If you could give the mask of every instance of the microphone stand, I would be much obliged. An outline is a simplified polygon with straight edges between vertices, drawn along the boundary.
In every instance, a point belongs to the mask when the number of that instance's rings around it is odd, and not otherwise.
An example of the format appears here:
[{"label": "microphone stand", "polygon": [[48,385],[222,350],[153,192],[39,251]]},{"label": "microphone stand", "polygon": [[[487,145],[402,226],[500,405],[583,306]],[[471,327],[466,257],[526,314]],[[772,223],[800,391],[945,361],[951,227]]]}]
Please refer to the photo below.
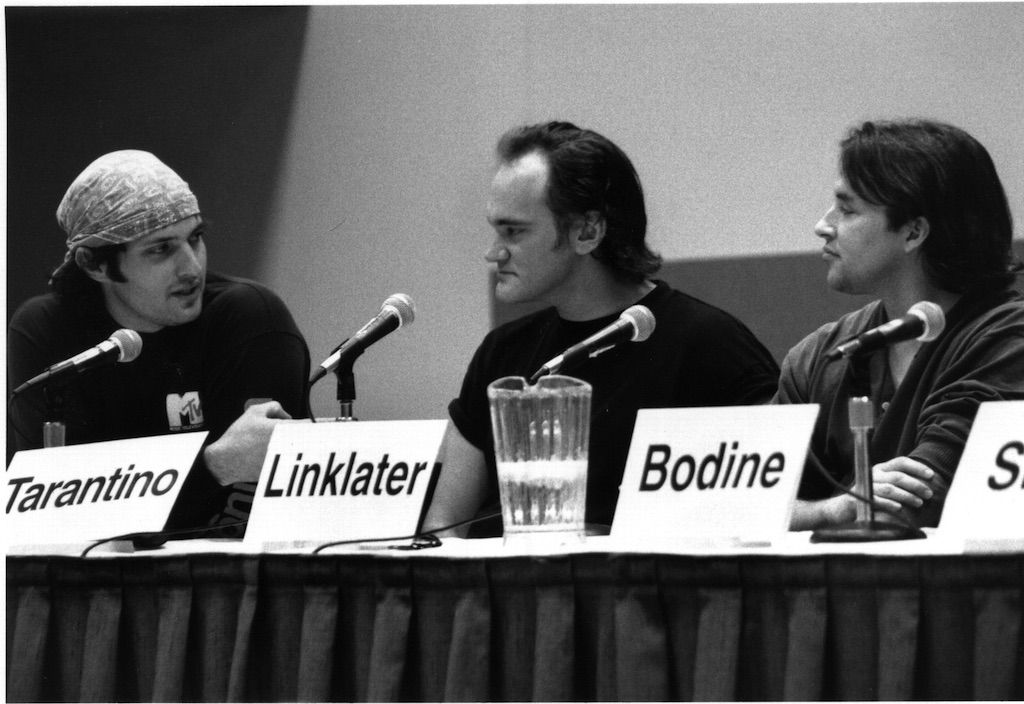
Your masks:
[{"label": "microphone stand", "polygon": [[857,542],[914,539],[924,537],[922,533],[904,525],[876,521],[873,500],[873,484],[870,460],[868,435],[874,424],[874,411],[869,397],[850,397],[848,404],[848,413],[850,426],[854,439],[854,490],[861,498],[856,507],[856,519],[852,522],[821,528],[813,532],[810,542]]},{"label": "microphone stand", "polygon": [[66,426],[64,420],[64,391],[62,386],[48,386],[43,390],[46,401],[46,420],[43,426],[43,448],[65,447],[66,435]]},{"label": "microphone stand", "polygon": [[334,371],[337,379],[337,399],[339,402],[339,416],[335,419],[338,421],[353,421],[357,420],[353,415],[353,402],[356,397],[354,374],[351,361],[348,365],[341,365]]}]

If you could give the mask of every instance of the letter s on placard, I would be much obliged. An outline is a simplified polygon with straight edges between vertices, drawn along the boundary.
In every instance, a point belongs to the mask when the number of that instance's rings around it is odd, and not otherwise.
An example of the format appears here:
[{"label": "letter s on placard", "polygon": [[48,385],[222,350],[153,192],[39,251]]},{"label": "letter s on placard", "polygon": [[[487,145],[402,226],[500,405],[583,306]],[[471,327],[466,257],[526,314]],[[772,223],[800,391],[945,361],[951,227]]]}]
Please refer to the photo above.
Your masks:
[{"label": "letter s on placard", "polygon": [[[1009,488],[1016,482],[1020,472],[1020,466],[1007,457],[1009,450],[1016,450],[1018,457],[1024,457],[1024,443],[1017,441],[1011,441],[1002,447],[996,455],[995,464],[1001,469],[1005,470],[1010,473],[1009,478],[1003,483],[999,483],[993,475],[988,478],[988,487],[995,490],[1000,490]],[[1021,488],[1024,489],[1024,483]]]}]

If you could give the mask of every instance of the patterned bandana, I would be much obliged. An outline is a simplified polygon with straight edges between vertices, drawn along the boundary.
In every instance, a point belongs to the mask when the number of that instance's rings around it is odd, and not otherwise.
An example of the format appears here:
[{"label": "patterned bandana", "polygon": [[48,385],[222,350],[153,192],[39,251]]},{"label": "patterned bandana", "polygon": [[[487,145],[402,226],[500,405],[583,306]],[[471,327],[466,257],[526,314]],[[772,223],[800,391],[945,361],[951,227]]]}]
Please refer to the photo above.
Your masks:
[{"label": "patterned bandana", "polygon": [[73,259],[75,250],[81,246],[98,246],[127,243],[199,213],[198,203],[185,181],[153,155],[145,151],[125,150],[110,153],[101,157],[88,166],[69,187],[57,210],[57,220],[67,234],[65,264]]}]

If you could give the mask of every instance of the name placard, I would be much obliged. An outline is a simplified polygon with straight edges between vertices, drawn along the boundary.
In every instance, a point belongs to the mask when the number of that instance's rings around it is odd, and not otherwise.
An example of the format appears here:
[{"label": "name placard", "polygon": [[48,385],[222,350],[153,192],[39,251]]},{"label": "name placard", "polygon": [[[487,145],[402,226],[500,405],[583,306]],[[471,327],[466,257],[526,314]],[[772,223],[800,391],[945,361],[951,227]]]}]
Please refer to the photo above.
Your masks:
[{"label": "name placard", "polygon": [[5,542],[9,545],[79,544],[131,533],[161,531],[207,433],[197,432],[21,451],[16,453],[5,474]]},{"label": "name placard", "polygon": [[303,423],[285,423],[275,426],[256,491],[244,542],[260,546],[291,542],[324,542],[377,539],[410,535],[417,531],[427,490],[440,461],[439,452],[447,420],[410,420]]},{"label": "name placard", "polygon": [[639,410],[610,535],[617,541],[640,546],[686,538],[750,540],[769,543],[786,533],[818,409],[817,404],[791,405]]},{"label": "name placard", "polygon": [[938,529],[944,536],[994,538],[1024,538],[1024,401],[983,402],[979,408],[947,496]]}]

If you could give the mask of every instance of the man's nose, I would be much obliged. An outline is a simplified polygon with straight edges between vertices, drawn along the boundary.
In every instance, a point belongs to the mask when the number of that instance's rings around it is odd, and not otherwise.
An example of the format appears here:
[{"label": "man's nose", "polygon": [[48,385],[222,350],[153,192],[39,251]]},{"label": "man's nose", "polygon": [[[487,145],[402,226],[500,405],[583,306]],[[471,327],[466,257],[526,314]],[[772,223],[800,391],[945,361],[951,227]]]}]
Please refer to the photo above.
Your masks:
[{"label": "man's nose", "polygon": [[181,278],[197,278],[202,274],[204,267],[203,255],[201,251],[188,246],[180,248],[178,262],[178,273]]},{"label": "man's nose", "polygon": [[485,260],[490,263],[500,264],[508,260],[510,254],[507,248],[506,248],[498,242],[495,242],[485,254]]},{"label": "man's nose", "polygon": [[832,224],[830,218],[832,211],[830,210],[820,219],[814,227],[814,233],[820,237],[830,237],[834,236],[835,232],[834,226]]}]

